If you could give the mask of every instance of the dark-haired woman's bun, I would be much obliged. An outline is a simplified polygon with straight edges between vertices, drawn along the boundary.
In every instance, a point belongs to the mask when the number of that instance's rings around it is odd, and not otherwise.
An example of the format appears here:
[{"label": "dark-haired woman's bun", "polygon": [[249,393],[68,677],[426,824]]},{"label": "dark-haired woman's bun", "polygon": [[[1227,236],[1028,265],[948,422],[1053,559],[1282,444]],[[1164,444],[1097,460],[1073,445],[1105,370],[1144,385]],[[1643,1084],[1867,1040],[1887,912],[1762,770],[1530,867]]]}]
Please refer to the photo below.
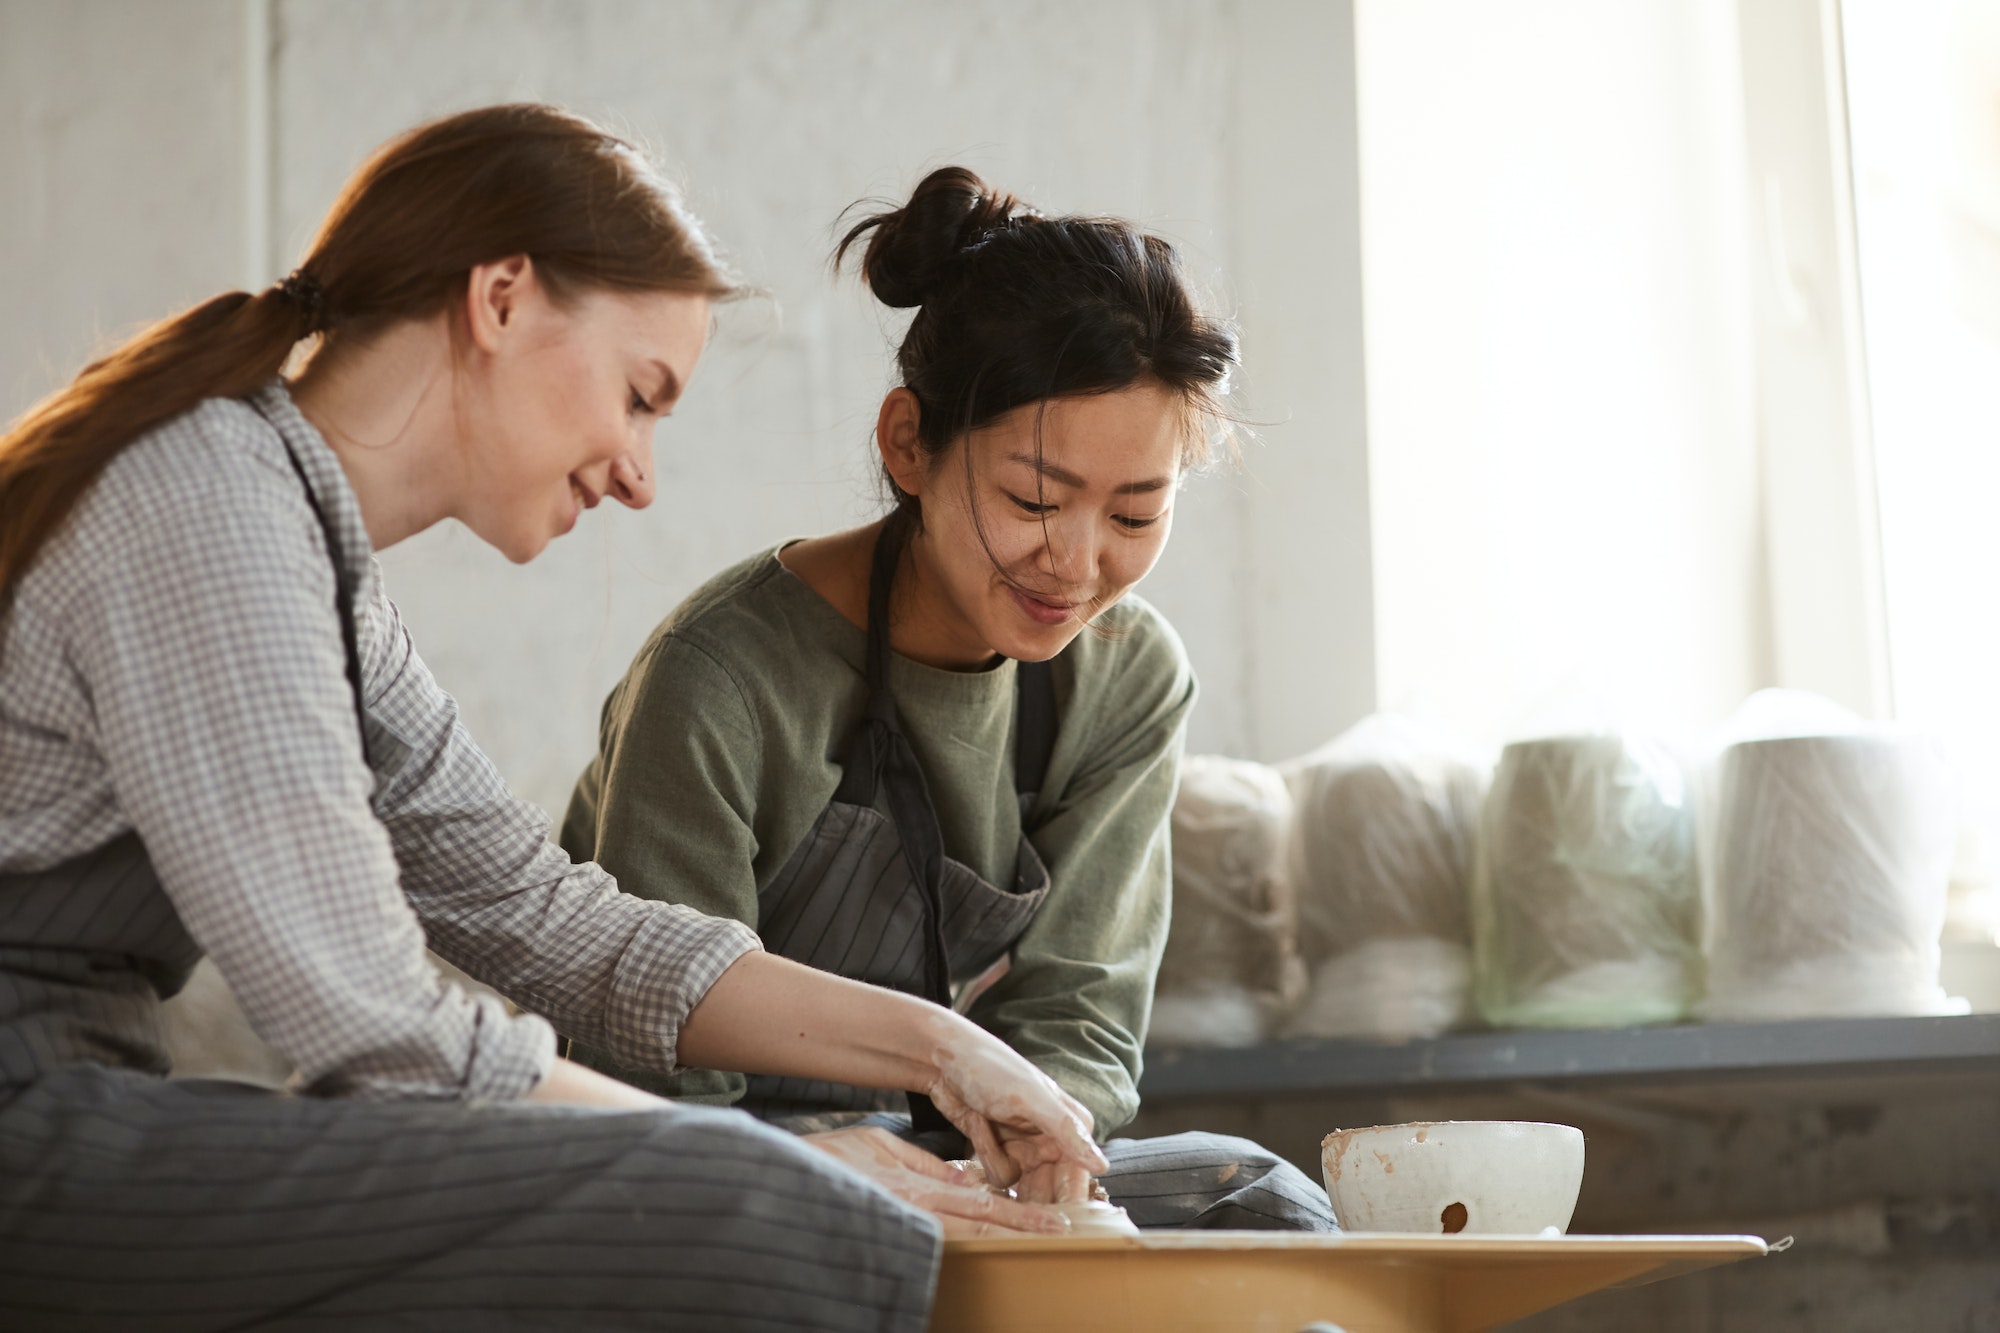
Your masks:
[{"label": "dark-haired woman's bun", "polygon": [[996,193],[969,169],[950,165],[932,172],[921,182],[903,208],[866,217],[844,235],[836,252],[836,264],[843,260],[851,246],[871,231],[861,264],[863,277],[876,297],[891,307],[915,307],[924,304],[964,251],[993,229],[1005,225],[1023,209],[1014,195]]},{"label": "dark-haired woman's bun", "polygon": [[[1200,310],[1171,243],[1117,217],[1041,216],[960,166],[928,174],[904,206],[865,217],[848,229],[835,254],[836,265],[865,240],[861,272],[876,296],[891,307],[916,307],[895,354],[902,386],[917,399],[918,439],[927,457],[936,458],[959,438],[1028,403],[1105,392],[1144,382],[1159,383],[1203,423],[1182,442],[1182,462],[1198,467],[1227,430],[1214,432],[1237,352],[1230,326]],[[900,512],[915,509],[919,499],[892,485]]]}]

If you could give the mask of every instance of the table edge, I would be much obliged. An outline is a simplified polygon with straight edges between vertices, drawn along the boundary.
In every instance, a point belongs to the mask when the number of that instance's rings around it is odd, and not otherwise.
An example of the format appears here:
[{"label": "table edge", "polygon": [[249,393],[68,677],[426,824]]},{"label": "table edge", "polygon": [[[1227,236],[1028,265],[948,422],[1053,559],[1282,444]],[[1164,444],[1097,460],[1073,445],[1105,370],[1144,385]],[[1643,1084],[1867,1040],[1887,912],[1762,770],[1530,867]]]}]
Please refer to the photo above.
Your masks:
[{"label": "table edge", "polygon": [[1586,1235],[1551,1237],[1527,1235],[1441,1235],[1418,1233],[1343,1234],[1213,1230],[1147,1233],[1136,1237],[1018,1237],[945,1240],[945,1258],[982,1254],[1218,1251],[1238,1253],[1253,1251],[1312,1251],[1418,1259],[1493,1257],[1566,1260],[1600,1256],[1711,1257],[1719,1259],[1762,1256],[1769,1252],[1764,1238],[1747,1235]]}]

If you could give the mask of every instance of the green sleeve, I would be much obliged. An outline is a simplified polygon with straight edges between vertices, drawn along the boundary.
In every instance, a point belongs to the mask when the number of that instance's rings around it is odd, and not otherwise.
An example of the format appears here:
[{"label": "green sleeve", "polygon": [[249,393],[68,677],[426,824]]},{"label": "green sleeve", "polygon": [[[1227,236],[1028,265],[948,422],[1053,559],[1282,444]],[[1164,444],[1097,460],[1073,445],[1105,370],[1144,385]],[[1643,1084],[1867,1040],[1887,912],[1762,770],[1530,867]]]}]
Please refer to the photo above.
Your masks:
[{"label": "green sleeve", "polygon": [[1053,885],[1046,903],[1017,945],[1011,970],[976,1006],[973,1016],[1032,1061],[1091,1110],[1100,1139],[1127,1125],[1137,1112],[1141,1048],[1168,926],[1171,883],[1169,819],[1175,794],[1185,723],[1195,697],[1195,680],[1170,629],[1152,663],[1137,663],[1113,689],[1138,703],[1136,708],[1093,708],[1103,719],[1074,778],[1065,784],[1057,805],[1030,835],[1050,869]]},{"label": "green sleeve", "polygon": [[[679,636],[666,634],[649,643],[607,701],[601,718],[599,751],[577,786],[564,821],[561,842],[574,859],[593,859],[613,876],[622,890],[641,897],[685,904],[709,914],[758,925],[753,859],[758,846],[751,821],[757,800],[761,747],[755,714],[738,682],[711,655]],[[726,1104],[742,1097],[745,1079],[737,1074],[693,1069],[669,1074],[620,1066],[595,1049],[577,1046],[571,1057],[623,1080],[664,1095]]]}]

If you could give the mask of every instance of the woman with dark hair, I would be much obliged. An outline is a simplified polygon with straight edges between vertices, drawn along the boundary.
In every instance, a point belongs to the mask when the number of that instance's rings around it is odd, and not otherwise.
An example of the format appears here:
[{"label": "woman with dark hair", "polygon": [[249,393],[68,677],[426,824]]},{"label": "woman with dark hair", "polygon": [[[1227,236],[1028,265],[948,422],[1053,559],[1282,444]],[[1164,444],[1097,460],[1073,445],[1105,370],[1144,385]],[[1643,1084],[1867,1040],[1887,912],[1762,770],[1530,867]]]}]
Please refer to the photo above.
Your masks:
[{"label": "woman with dark hair", "polygon": [[[1113,1132],[1136,1114],[1140,1051],[1169,912],[1168,820],[1195,681],[1173,628],[1131,592],[1163,551],[1182,478],[1209,458],[1236,345],[1228,328],[1199,312],[1171,246],[1115,218],[1042,218],[960,167],[928,175],[905,206],[864,219],[844,236],[837,259],[865,240],[863,275],[878,299],[917,311],[898,352],[901,383],[883,399],[874,432],[895,505],[883,521],[763,552],[714,578],[665,619],[604,707],[599,754],[581,778],[562,828],[565,847],[610,868],[624,889],[755,926],[768,950],[840,975],[920,995],[965,1013],[1033,1061]],[[1294,1167],[1244,1140],[1193,1134],[1107,1144],[1106,1190],[1142,1226],[1332,1229],[1326,1195]],[[649,1076],[600,1046],[579,1058],[671,1096],[734,1103],[799,1132],[852,1124],[885,1125],[948,1157],[964,1154],[957,1131],[925,1101],[849,1082],[689,1071]],[[1020,1197],[1068,1202],[1085,1196],[1089,1173],[1054,1162],[1024,1175]]]},{"label": "woman with dark hair", "polygon": [[[1052,1210],[1000,1197],[890,1134],[866,1128],[802,1141],[737,1113],[674,1105],[555,1057],[553,1027],[654,1074],[688,1066],[910,1089],[971,1137],[988,1176],[1103,1168],[1084,1109],[1002,1042],[945,1009],[766,954],[742,924],[627,895],[547,842],[547,819],[509,794],[410,645],[369,554],[451,516],[515,560],[528,560],[602,499],[648,504],[652,429],[685,388],[731,280],[670,188],[634,151],[589,123],[544,106],[471,111],[416,130],[379,150],[343,192],[297,273],[271,290],[223,295],[135,336],[0,434],[0,1325],[41,1329],[314,1326],[924,1328],[944,1217],[946,1230],[1062,1230]],[[296,1062],[304,1096],[166,1078],[158,1009],[206,952],[260,1034]],[[427,944],[530,1012],[443,986],[423,955]],[[279,374],[307,337],[311,357],[290,381]]]}]

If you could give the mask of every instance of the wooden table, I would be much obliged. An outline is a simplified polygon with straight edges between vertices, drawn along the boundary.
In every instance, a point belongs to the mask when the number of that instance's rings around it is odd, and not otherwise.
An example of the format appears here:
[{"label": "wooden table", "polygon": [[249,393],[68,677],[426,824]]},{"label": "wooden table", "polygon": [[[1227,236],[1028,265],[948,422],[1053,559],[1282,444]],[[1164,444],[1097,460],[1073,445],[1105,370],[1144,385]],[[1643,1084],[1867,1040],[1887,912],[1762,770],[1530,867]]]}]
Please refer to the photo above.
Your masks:
[{"label": "wooden table", "polygon": [[1214,1231],[1152,1233],[1136,1238],[953,1241],[946,1244],[931,1328],[934,1333],[1169,1333],[1294,1333],[1320,1320],[1351,1333],[1473,1333],[1602,1289],[1638,1285],[1767,1253],[1764,1240],[1746,1236],[1612,1236],[1520,1237],[1377,1234],[1326,1235]]}]

